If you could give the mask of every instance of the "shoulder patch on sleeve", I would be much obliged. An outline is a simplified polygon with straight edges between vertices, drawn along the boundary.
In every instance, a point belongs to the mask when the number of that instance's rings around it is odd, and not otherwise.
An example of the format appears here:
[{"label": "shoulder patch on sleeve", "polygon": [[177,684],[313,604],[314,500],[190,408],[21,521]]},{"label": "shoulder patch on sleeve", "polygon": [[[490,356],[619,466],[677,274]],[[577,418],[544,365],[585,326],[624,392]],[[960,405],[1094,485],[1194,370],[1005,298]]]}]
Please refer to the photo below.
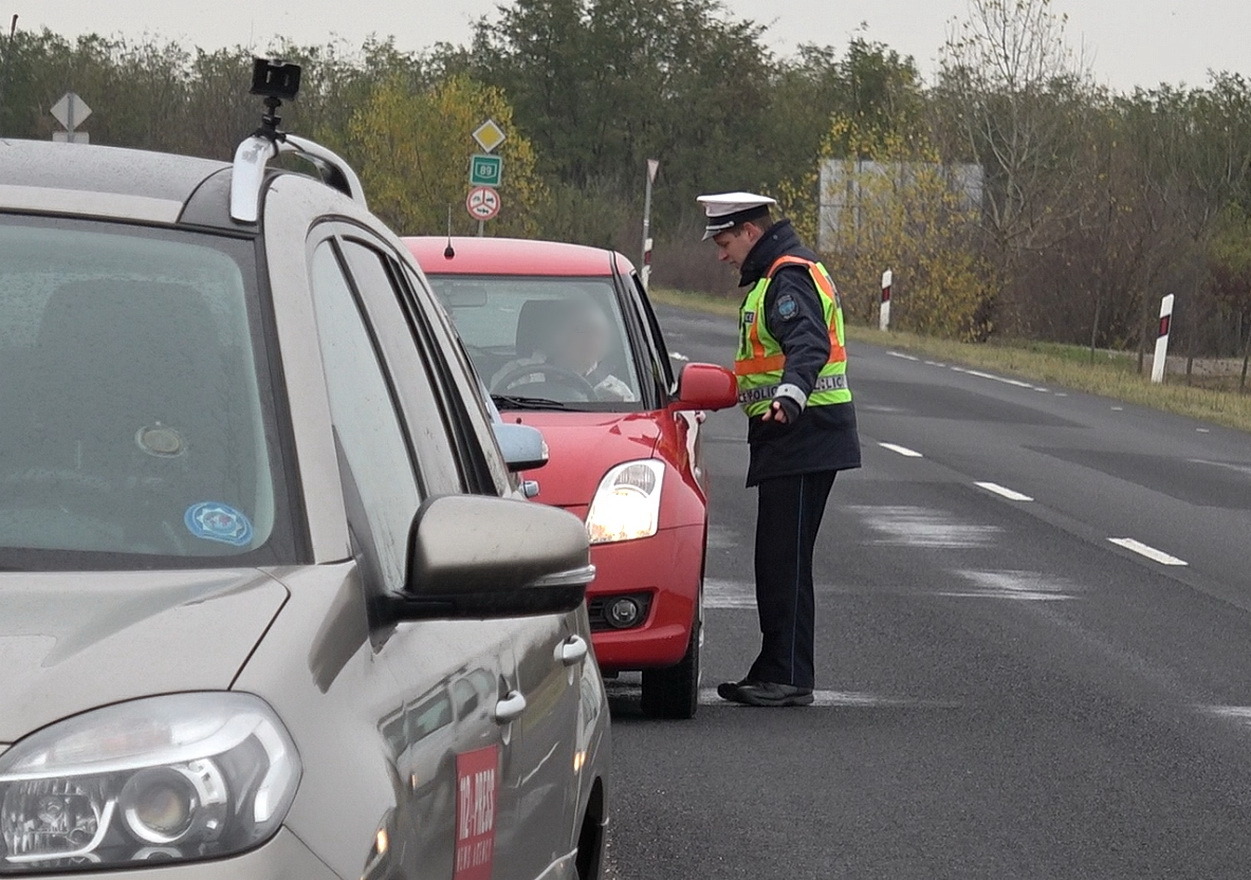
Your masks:
[{"label": "shoulder patch on sleeve", "polygon": [[778,315],[782,320],[789,321],[796,317],[799,311],[799,307],[793,296],[789,294],[784,294],[778,301],[776,305],[776,310]]}]

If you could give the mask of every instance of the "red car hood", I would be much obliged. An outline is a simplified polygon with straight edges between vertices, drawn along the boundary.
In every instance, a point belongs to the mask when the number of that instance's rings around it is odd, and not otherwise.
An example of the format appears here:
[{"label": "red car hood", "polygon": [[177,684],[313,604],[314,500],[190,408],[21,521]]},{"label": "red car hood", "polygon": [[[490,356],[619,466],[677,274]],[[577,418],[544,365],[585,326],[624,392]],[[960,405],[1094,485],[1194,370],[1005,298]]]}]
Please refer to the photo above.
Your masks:
[{"label": "red car hood", "polygon": [[540,487],[539,502],[564,507],[588,507],[604,474],[613,466],[628,461],[651,458],[659,440],[661,430],[650,413],[596,413],[526,412],[507,411],[502,414],[504,421],[518,421],[541,430],[550,450],[549,462],[545,467],[525,474],[526,478],[536,480]]}]

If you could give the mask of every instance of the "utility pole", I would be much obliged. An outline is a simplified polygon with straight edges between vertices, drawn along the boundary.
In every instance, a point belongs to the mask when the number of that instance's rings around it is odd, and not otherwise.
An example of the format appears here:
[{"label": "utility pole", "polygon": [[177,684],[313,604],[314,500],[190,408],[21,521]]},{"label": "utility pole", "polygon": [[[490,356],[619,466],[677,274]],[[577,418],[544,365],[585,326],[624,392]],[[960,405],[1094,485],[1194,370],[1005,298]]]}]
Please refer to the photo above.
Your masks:
[{"label": "utility pole", "polygon": [[15,34],[19,16],[15,12],[11,19],[9,34],[5,45],[4,60],[3,68],[0,68],[0,115],[5,110],[4,98],[4,90],[8,83],[14,45]]}]

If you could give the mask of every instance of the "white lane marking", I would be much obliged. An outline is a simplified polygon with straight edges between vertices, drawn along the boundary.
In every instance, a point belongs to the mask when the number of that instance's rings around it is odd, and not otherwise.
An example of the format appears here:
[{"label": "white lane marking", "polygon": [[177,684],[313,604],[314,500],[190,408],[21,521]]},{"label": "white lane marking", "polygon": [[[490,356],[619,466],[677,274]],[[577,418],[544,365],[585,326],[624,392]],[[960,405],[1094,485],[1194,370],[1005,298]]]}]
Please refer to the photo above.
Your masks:
[{"label": "white lane marking", "polygon": [[848,510],[861,518],[865,525],[883,537],[873,543],[943,549],[974,549],[992,546],[1003,530],[996,526],[956,522],[948,512],[912,506],[860,506],[852,505]]},{"label": "white lane marking", "polygon": [[1219,705],[1198,706],[1198,708],[1217,717],[1239,721],[1245,724],[1251,724],[1251,707],[1245,706]]},{"label": "white lane marking", "polygon": [[1131,538],[1108,538],[1111,543],[1136,553],[1163,565],[1170,566],[1188,566],[1187,562],[1176,557]]},{"label": "white lane marking", "polygon": [[[892,697],[864,692],[825,690],[814,690],[812,707],[888,708],[930,708],[951,709],[960,708],[963,704],[958,701]],[[715,688],[703,688],[700,692],[699,701],[701,705],[718,705],[737,708],[751,708],[728,702],[720,698]]]},{"label": "white lane marking", "polygon": [[[704,605],[705,609],[755,610],[756,606],[754,582],[707,578],[704,583]],[[817,595],[826,595],[839,592],[839,588],[831,584],[817,583],[814,588]]]},{"label": "white lane marking", "polygon": [[1244,474],[1251,475],[1251,466],[1233,463],[1213,461],[1202,459],[1192,459],[1187,460],[1191,463],[1205,465],[1213,467],[1225,469]]},{"label": "white lane marking", "polygon": [[885,449],[896,453],[902,456],[910,458],[923,458],[922,454],[906,447],[891,443],[883,442],[879,442],[879,446]]},{"label": "white lane marking", "polygon": [[1019,601],[1061,601],[1075,598],[1076,586],[1065,580],[1041,573],[1025,571],[960,571],[956,573],[973,582],[973,589],[940,591],[938,595],[946,597],[1003,599]]},{"label": "white lane marking", "polygon": [[1210,433],[1210,429],[1204,428],[1198,428],[1195,430],[1199,433]]},{"label": "white lane marking", "polygon": [[682,362],[689,362],[690,358],[678,352],[674,351],[670,353],[671,359]]},{"label": "white lane marking", "polygon": [[890,356],[915,362],[919,362],[920,358],[899,352],[893,351],[889,351],[886,353]]},{"label": "white lane marking", "polygon": [[1119,412],[1124,411],[1124,407],[1118,406],[1112,406],[1110,411]]},{"label": "white lane marking", "polygon": [[724,525],[712,524],[708,526],[707,549],[729,549],[739,546],[741,539],[739,532],[735,529]]},{"label": "white lane marking", "polygon": [[1027,382],[996,375],[977,370],[955,366],[950,368],[954,371],[979,378],[991,380],[1018,387],[1034,390],[1046,390]]},{"label": "white lane marking", "polygon": [[754,587],[752,583],[714,579],[705,579],[704,586],[704,607],[710,609],[755,609],[756,605],[755,600]]},{"label": "white lane marking", "polygon": [[1018,502],[1031,502],[1035,500],[1031,497],[1026,495],[992,482],[976,482],[975,485],[980,488],[998,495],[1008,500]]},{"label": "white lane marking", "polygon": [[1056,391],[1055,396],[1060,397],[1068,397],[1068,394],[1063,392],[1057,392]]}]

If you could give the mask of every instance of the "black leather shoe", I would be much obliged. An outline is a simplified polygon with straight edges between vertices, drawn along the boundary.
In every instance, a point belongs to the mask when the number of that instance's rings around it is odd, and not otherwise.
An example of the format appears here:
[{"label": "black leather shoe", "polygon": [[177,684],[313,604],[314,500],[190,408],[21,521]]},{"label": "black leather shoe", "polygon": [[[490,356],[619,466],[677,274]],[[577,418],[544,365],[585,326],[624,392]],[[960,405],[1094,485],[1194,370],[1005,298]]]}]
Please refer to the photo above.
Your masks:
[{"label": "black leather shoe", "polygon": [[718,685],[717,690],[718,695],[723,699],[732,702],[743,702],[739,696],[739,689],[745,686],[759,684],[748,678],[746,678],[738,682],[725,682]]},{"label": "black leather shoe", "polygon": [[736,683],[729,682],[720,684],[717,689],[718,695],[725,700],[751,706],[764,707],[810,706],[814,699],[812,689],[804,688],[769,682],[762,682],[746,679]]}]

